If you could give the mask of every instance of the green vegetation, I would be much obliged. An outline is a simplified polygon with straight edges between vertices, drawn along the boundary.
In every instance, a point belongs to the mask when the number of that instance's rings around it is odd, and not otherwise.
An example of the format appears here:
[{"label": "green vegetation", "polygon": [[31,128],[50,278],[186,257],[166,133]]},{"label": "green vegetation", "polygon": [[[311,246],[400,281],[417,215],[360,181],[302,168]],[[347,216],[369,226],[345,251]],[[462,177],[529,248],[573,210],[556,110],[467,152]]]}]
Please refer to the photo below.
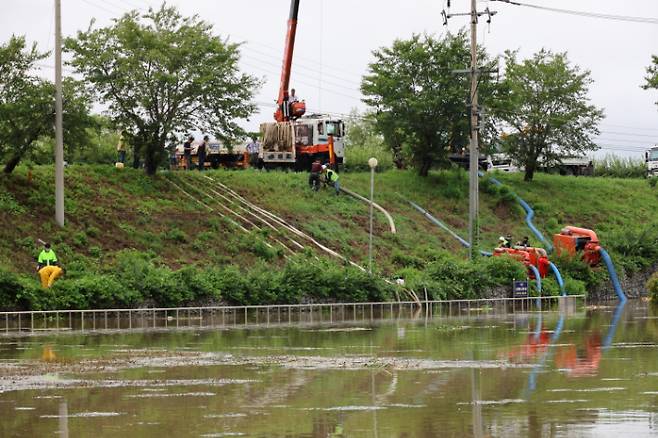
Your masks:
[{"label": "green vegetation", "polygon": [[[642,85],[644,89],[651,89],[658,90],[658,56],[653,54],[652,59],[652,64],[647,69],[646,84]],[[658,105],[658,102],[655,103]]]},{"label": "green vegetation", "polygon": [[166,160],[165,146],[169,138],[179,132],[194,129],[211,132],[220,139],[232,138],[243,133],[235,120],[250,117],[256,107],[251,101],[260,80],[239,71],[239,45],[213,35],[212,25],[201,20],[198,16],[184,17],[174,8],[164,4],[143,14],[134,10],[115,20],[111,26],[94,29],[92,21],[88,30],[78,32],[76,38],[66,38],[65,49],[72,54],[71,66],[84,77],[90,90],[100,102],[106,104],[113,121],[128,132],[126,136],[139,156],[144,158],[146,172],[152,175]]},{"label": "green vegetation", "polygon": [[[12,36],[8,42],[0,47],[0,158],[4,163],[4,173],[10,174],[25,156],[29,156],[42,141],[51,139],[54,135],[55,111],[55,85],[35,75],[36,63],[45,58],[48,54],[39,53],[35,44],[28,48],[24,37]],[[63,84],[63,106],[64,132],[69,150],[90,143],[90,132],[95,126],[96,121],[89,113],[92,99],[85,93],[81,83],[67,77]]]},{"label": "green vegetation", "polygon": [[610,177],[617,178],[645,178],[647,171],[646,163],[641,159],[636,159],[629,157],[621,157],[614,155],[608,155],[601,159],[594,160],[594,176]]},{"label": "green vegetation", "polygon": [[[437,38],[431,35],[414,35],[408,40],[395,40],[391,47],[383,47],[373,52],[375,61],[369,64],[369,71],[363,78],[361,89],[365,97],[363,101],[371,107],[374,126],[381,134],[385,142],[394,154],[404,153],[422,176],[426,176],[432,167],[446,164],[449,149],[459,150],[469,143],[469,122],[464,105],[469,99],[468,75],[454,75],[451,70],[464,68],[470,61],[470,50],[466,31]],[[491,80],[486,76],[481,76],[479,87],[483,99],[492,94]],[[478,62],[485,68],[490,64],[487,54],[481,49]]]},{"label": "green vegetation", "polygon": [[[221,214],[223,204],[206,196],[209,176],[215,178],[356,263],[367,267],[368,229],[368,205],[347,196],[334,196],[331,190],[309,191],[306,174],[254,171],[166,172],[150,178],[138,170],[87,165],[66,167],[67,229],[58,229],[53,220],[53,199],[51,166],[18,167],[14,174],[0,178],[0,254],[0,306],[4,308],[33,308],[156,305],[178,305],[214,302],[238,304],[338,300],[368,300],[394,297],[394,289],[379,279],[403,277],[417,295],[438,298],[476,297],[524,275],[522,266],[505,259],[479,259],[474,265],[466,262],[466,252],[455,240],[410,207],[405,199],[417,202],[462,235],[466,235],[468,178],[463,170],[431,172],[426,179],[411,171],[392,170],[376,174],[374,198],[392,214],[399,233],[391,234],[386,219],[376,211],[374,229],[374,264],[376,275],[372,277],[333,258],[327,258],[302,239],[306,249],[293,256],[272,240],[277,234],[263,230],[246,233]],[[523,212],[513,198],[512,191],[525,198],[536,209],[536,224],[549,236],[568,224],[594,228],[621,271],[631,272],[650,267],[658,260],[658,234],[655,213],[658,209],[658,193],[640,179],[581,178],[539,174],[531,184],[523,183],[521,174],[496,175],[506,185],[499,188],[482,179],[481,202],[482,248],[492,248],[501,234],[511,234],[516,241],[529,234],[532,245],[537,243],[523,223]],[[39,238],[50,241],[67,271],[51,291],[40,290],[34,270]],[[576,259],[556,259],[572,294],[608,281],[603,269],[592,270]],[[369,172],[350,172],[341,174],[342,185],[364,195],[369,192]],[[182,193],[174,184],[216,209],[212,213]],[[557,286],[546,280],[545,293],[556,294]]]},{"label": "green vegetation", "polygon": [[547,165],[555,164],[563,157],[578,155],[598,149],[591,137],[599,133],[597,125],[603,119],[603,111],[590,104],[587,96],[589,87],[593,82],[589,71],[581,71],[578,66],[572,66],[565,53],[555,53],[542,49],[531,58],[517,62],[517,52],[505,52],[505,77],[499,88],[499,95],[493,104],[496,118],[510,130],[508,135],[503,135],[502,148],[519,164],[525,167],[525,181],[531,181],[542,160]]},{"label": "green vegetation", "polygon": [[647,290],[649,295],[652,299],[654,302],[658,301],[658,271],[651,276],[646,285]]}]

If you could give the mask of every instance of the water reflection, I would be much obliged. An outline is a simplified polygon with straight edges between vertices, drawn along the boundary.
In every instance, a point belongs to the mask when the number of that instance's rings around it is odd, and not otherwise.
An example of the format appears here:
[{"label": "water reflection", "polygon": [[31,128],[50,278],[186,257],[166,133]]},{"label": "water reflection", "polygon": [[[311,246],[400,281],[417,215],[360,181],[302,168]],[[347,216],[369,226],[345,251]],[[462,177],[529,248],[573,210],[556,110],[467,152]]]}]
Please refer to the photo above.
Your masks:
[{"label": "water reflection", "polygon": [[[316,327],[96,335],[55,336],[41,339],[13,339],[0,345],[0,436],[115,436],[159,437],[166,436],[228,436],[241,434],[257,437],[389,437],[590,436],[594,430],[602,437],[621,427],[639,437],[655,432],[658,407],[658,320],[655,309],[632,303],[617,308],[571,309],[492,316],[481,309],[454,318],[422,312],[419,319],[335,327]],[[44,345],[50,345],[48,356],[54,359],[43,360]],[[10,382],[36,382],[40,384],[11,386]]]}]

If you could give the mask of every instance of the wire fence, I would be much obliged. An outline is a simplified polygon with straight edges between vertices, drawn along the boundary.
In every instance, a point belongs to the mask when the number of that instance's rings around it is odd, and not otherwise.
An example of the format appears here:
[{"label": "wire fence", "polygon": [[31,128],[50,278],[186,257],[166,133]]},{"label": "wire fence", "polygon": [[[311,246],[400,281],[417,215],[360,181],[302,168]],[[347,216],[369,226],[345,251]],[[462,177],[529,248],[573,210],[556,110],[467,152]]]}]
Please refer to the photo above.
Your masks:
[{"label": "wire fence", "polygon": [[523,312],[552,311],[556,310],[574,312],[586,302],[583,294],[564,297],[542,297],[428,301],[387,302],[298,304],[161,308],[74,310],[27,311],[0,312],[0,335],[11,335],[68,332],[85,332],[143,330],[204,329],[238,327],[242,328],[257,327],[361,323],[379,320],[431,318],[462,316],[500,315]]}]

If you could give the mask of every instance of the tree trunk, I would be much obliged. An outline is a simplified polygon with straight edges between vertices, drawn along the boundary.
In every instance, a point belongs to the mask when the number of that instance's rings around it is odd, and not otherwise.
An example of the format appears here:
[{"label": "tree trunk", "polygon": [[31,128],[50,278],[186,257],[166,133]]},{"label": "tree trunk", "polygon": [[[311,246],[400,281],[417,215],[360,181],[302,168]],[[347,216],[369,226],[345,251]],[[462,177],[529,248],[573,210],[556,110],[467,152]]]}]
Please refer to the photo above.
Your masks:
[{"label": "tree trunk", "polygon": [[11,174],[15,168],[19,163],[21,159],[21,155],[15,155],[7,161],[3,170],[5,174]]},{"label": "tree trunk", "polygon": [[524,181],[528,182],[533,180],[534,175],[536,168],[536,161],[534,162],[530,162],[526,163],[525,170]]},{"label": "tree trunk", "polygon": [[427,159],[423,161],[419,167],[419,175],[423,177],[427,177],[431,168],[432,164],[432,160]]},{"label": "tree trunk", "polygon": [[144,165],[146,174],[152,176],[156,174],[158,166],[160,165],[162,156],[162,144],[158,138],[151,138],[146,145],[144,157]]},{"label": "tree trunk", "polygon": [[140,166],[140,150],[138,146],[137,145],[133,145],[133,162],[132,167],[137,170]]},{"label": "tree trunk", "polygon": [[393,161],[395,165],[398,170],[402,170],[406,169],[406,165],[404,161],[404,158],[402,153],[402,149],[401,145],[397,144],[390,149],[392,149]]}]

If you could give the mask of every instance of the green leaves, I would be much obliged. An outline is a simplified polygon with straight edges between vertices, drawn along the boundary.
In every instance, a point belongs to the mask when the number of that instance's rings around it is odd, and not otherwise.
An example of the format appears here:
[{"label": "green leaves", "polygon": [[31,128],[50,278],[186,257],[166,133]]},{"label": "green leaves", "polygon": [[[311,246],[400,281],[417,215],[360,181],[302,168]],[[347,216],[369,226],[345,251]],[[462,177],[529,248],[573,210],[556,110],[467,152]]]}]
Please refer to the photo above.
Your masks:
[{"label": "green leaves", "polygon": [[[384,47],[374,52],[375,60],[369,67],[369,73],[364,76],[361,87],[365,103],[372,107],[376,126],[390,148],[395,151],[404,145],[409,151],[412,160],[421,175],[425,175],[434,164],[445,162],[449,150],[460,149],[468,143],[469,123],[466,115],[469,92],[468,75],[453,74],[453,70],[466,68],[470,62],[470,51],[466,35],[464,31],[438,39],[429,35],[414,35],[410,40],[396,40],[391,47]],[[491,87],[487,86],[488,79],[482,77],[482,92],[485,98],[491,93]],[[482,58],[487,65],[487,55],[482,53]]]},{"label": "green leaves", "polygon": [[227,139],[242,133],[235,120],[246,118],[254,112],[255,106],[251,100],[260,82],[254,77],[238,72],[239,45],[212,35],[212,26],[195,16],[185,18],[174,8],[163,4],[158,10],[151,9],[142,15],[135,11],[126,14],[107,27],[79,32],[76,38],[68,38],[65,43],[66,50],[73,55],[72,66],[87,79],[91,91],[104,103],[108,105],[110,114],[117,123],[132,132],[131,143],[143,152],[148,173],[153,174],[164,157],[164,146],[168,134],[194,129],[212,133],[219,138]]},{"label": "green leaves", "polygon": [[591,138],[599,133],[597,125],[603,117],[603,111],[589,104],[588,91],[592,81],[589,71],[582,71],[577,67],[570,64],[565,53],[555,53],[545,50],[541,50],[529,59],[518,61],[516,52],[505,52],[505,77],[501,84],[499,97],[494,107],[494,114],[507,134],[502,137],[502,148],[525,167],[525,180],[531,180],[540,160],[544,166],[559,163],[560,159],[572,155],[579,155],[598,148]]},{"label": "green leaves", "polygon": [[[39,53],[34,45],[27,50],[24,37],[12,37],[6,45],[0,46],[0,157],[6,160],[4,169],[5,173],[11,173],[23,157],[34,149],[38,139],[54,136],[54,108],[55,88],[53,84],[32,74],[36,62],[44,58],[47,54]],[[89,114],[90,98],[83,90],[78,82],[68,78],[63,83],[64,122],[66,143],[69,151],[90,140],[86,129],[95,125]]]},{"label": "green leaves", "polygon": [[[658,56],[654,55],[652,57],[652,65],[647,68],[646,84],[642,86],[645,89],[653,89],[658,90]],[[655,103],[658,105],[658,102]]]}]

